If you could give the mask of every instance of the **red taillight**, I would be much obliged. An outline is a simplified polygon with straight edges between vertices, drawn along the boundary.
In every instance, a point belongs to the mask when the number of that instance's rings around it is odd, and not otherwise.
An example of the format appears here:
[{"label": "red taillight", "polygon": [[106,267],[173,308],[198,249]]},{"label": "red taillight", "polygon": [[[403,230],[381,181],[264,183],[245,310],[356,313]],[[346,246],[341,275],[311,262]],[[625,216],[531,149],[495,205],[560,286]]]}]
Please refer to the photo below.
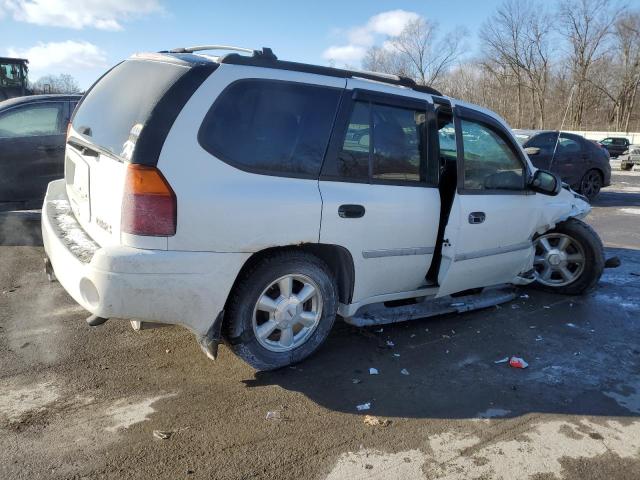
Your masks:
[{"label": "red taillight", "polygon": [[157,168],[143,165],[129,164],[126,173],[122,209],[121,230],[125,233],[147,236],[171,236],[176,233],[177,211],[177,204],[175,195],[169,184]]}]

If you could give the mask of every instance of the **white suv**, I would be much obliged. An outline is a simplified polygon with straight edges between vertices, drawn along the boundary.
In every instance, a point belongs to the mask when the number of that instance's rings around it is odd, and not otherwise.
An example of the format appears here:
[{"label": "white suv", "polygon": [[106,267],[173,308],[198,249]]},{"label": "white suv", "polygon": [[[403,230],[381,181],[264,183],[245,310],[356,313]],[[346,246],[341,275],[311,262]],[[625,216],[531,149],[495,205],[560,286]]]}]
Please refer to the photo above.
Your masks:
[{"label": "white suv", "polygon": [[67,137],[65,179],[50,183],[43,208],[43,231],[47,268],[78,303],[94,314],[86,320],[93,326],[114,317],[130,319],[136,328],[175,323],[191,329],[208,355],[214,358],[221,339],[256,369],[272,369],[300,361],[315,351],[326,338],[337,315],[356,326],[393,322],[449,311],[463,311],[509,300],[514,295],[493,285],[537,283],[541,287],[575,295],[595,287],[604,266],[601,240],[580,218],[589,212],[590,205],[548,172],[534,169],[503,120],[492,112],[449,98],[405,78],[280,61],[268,49],[230,53],[214,57],[196,52],[219,47],[208,46],[133,56],[105,73],[84,96],[73,117]]}]

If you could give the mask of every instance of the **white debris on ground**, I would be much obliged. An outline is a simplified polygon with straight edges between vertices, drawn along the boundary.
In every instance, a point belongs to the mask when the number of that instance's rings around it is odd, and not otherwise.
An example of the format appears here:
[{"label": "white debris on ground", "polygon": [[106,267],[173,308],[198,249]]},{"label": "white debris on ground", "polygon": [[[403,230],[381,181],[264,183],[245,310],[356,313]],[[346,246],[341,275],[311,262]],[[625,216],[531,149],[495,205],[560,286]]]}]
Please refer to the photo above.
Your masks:
[{"label": "white debris on ground", "polygon": [[141,401],[121,400],[116,403],[106,410],[106,414],[111,420],[111,425],[106,427],[105,430],[112,433],[122,429],[126,429],[135,424],[149,420],[149,416],[156,411],[152,406],[157,401],[174,396],[176,394],[166,394],[145,399]]},{"label": "white debris on ground", "polygon": [[369,374],[372,375],[378,375],[379,373],[379,371],[375,368],[371,367],[370,369],[369,367]]},{"label": "white debris on ground", "polygon": [[59,398],[59,394],[58,389],[50,382],[44,381],[32,385],[20,386],[5,383],[5,382],[0,383],[0,417],[5,417],[10,423],[17,421],[25,414],[44,410]]},{"label": "white debris on ground", "polygon": [[366,403],[355,406],[358,411],[365,411],[370,409],[371,407],[371,403],[369,402],[366,402]]},{"label": "white debris on ground", "polygon": [[620,212],[630,214],[640,215],[640,208],[623,208],[619,209]]}]

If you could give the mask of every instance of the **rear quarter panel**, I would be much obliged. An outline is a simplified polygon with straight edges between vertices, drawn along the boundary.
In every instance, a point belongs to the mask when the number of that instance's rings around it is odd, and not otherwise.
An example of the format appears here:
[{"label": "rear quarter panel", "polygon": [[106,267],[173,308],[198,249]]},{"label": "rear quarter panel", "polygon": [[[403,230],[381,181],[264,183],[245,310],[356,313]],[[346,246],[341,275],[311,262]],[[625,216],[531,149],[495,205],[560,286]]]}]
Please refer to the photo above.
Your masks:
[{"label": "rear quarter panel", "polygon": [[275,246],[318,242],[321,216],[321,198],[317,180],[289,178],[249,173],[224,163],[202,148],[196,138],[204,117],[219,94],[233,81],[246,78],[267,78],[344,88],[346,80],[302,73],[234,65],[222,64],[203,84],[183,108],[165,142],[157,165],[171,185],[177,196],[177,234],[168,239],[168,249],[176,250],[231,252],[253,252]]}]

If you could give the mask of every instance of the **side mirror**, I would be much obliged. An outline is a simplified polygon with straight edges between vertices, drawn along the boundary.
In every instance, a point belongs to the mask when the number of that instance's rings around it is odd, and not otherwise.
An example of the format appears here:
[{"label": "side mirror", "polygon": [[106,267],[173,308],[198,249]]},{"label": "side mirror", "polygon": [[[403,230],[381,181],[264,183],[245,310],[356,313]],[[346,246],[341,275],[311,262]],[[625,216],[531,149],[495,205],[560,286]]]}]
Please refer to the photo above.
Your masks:
[{"label": "side mirror", "polygon": [[562,182],[557,176],[550,172],[540,169],[535,171],[529,185],[531,190],[544,194],[554,196],[560,193],[562,186]]},{"label": "side mirror", "polygon": [[534,156],[539,154],[540,152],[540,148],[536,147],[528,147],[524,149],[525,153],[529,156]]}]

